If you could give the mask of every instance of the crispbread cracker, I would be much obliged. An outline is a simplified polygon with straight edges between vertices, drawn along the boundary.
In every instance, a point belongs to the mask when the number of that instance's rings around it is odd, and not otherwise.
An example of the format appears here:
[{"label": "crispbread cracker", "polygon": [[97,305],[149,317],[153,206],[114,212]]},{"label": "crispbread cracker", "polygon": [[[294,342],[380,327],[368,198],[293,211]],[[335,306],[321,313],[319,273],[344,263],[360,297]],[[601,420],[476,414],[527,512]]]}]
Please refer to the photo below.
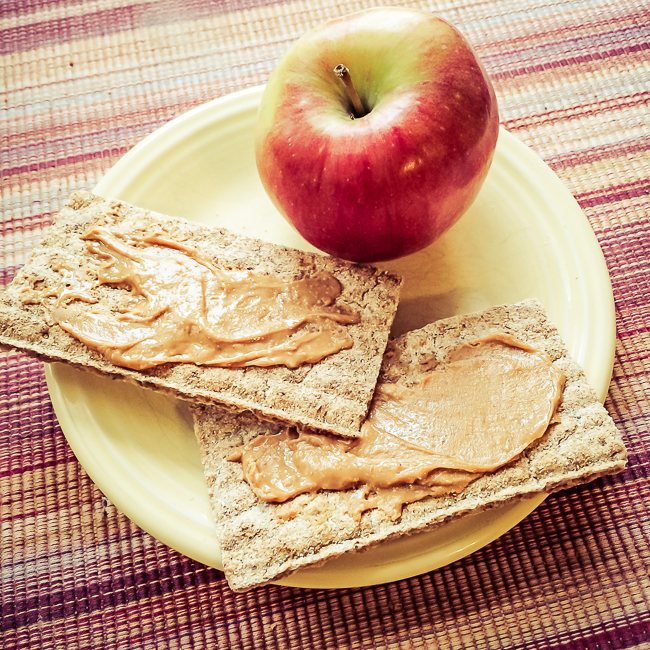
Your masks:
[{"label": "crispbread cracker", "polygon": [[237,591],[244,591],[287,575],[298,569],[318,564],[347,552],[361,550],[402,535],[430,529],[461,515],[486,509],[507,501],[520,499],[542,492],[551,492],[619,471],[626,465],[626,451],[620,434],[579,367],[570,357],[557,331],[537,301],[527,301],[513,305],[494,307],[483,312],[439,321],[389,343],[380,375],[381,382],[414,384],[459,345],[493,333],[504,332],[547,353],[568,378],[559,411],[559,422],[551,425],[544,436],[530,447],[515,461],[474,481],[461,494],[427,498],[405,506],[400,520],[390,521],[378,509],[365,512],[358,523],[346,512],[353,491],[322,491],[315,495],[300,495],[293,500],[304,507],[302,514],[285,522],[275,514],[280,505],[263,502],[255,496],[243,478],[241,463],[224,460],[234,448],[260,434],[270,435],[279,431],[279,427],[258,420],[250,414],[232,415],[217,408],[205,406],[193,407],[195,425],[222,552],[224,571],[231,587]]},{"label": "crispbread cracker", "polygon": [[[397,276],[371,267],[354,264],[323,255],[304,252],[237,235],[231,232],[155,213],[118,201],[107,200],[87,193],[78,193],[72,196],[26,264],[0,298],[0,343],[20,349],[48,361],[60,361],[113,378],[124,379],[186,399],[223,404],[230,408],[254,410],[260,417],[291,422],[348,436],[357,435],[371,399],[397,305],[401,281]],[[360,323],[345,327],[353,340],[352,348],[326,357],[321,362],[292,369],[283,366],[236,368],[206,367],[188,363],[168,364],[144,371],[136,371],[116,366],[51,322],[52,300],[37,304],[23,304],[23,289],[37,287],[41,293],[61,280],[56,268],[78,267],[87,250],[79,236],[106,214],[113,214],[116,223],[144,222],[164,229],[168,236],[193,248],[224,270],[252,270],[259,274],[293,280],[324,271],[332,272],[343,288],[337,304],[350,307],[360,313]],[[108,310],[114,302],[116,293],[124,290],[102,285],[95,290]]]}]

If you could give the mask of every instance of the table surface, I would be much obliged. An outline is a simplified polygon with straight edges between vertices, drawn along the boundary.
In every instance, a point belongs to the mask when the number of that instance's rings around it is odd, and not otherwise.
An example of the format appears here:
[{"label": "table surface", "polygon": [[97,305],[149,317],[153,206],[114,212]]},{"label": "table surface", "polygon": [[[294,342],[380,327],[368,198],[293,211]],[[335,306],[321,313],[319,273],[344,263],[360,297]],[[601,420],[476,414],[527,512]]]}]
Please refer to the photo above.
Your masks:
[{"label": "table surface", "polygon": [[[53,412],[41,363],[16,352],[0,353],[0,551],[1,647],[6,648],[455,648],[650,648],[650,219],[650,6],[646,0],[467,0],[401,3],[431,10],[455,23],[475,46],[496,86],[502,125],[544,159],[574,195],[589,220],[604,253],[613,286],[617,324],[616,358],[606,405],[630,450],[627,470],[551,496],[524,521],[490,545],[442,569],[394,583],[358,589],[306,590],[271,585],[245,594],[233,594],[220,573],[170,549],[133,524],[104,497],[74,457]],[[216,97],[264,83],[281,55],[299,35],[322,20],[369,6],[370,2],[239,0],[1,0],[0,7],[0,157],[2,208],[1,283],[8,284],[73,190],[90,190],[131,147],[169,120]]]}]

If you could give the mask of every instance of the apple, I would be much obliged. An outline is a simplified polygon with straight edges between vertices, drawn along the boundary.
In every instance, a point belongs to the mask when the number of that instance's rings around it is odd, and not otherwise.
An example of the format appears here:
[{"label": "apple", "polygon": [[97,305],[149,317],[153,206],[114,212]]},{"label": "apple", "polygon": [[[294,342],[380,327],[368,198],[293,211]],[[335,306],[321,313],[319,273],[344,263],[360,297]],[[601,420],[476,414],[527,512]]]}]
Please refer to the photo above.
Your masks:
[{"label": "apple", "polygon": [[373,262],[399,258],[428,246],[456,222],[474,201],[488,172],[496,146],[499,119],[495,92],[484,68],[470,44],[456,28],[443,19],[425,11],[394,8],[373,8],[329,21],[302,36],[281,59],[264,90],[255,127],[255,157],[262,184],[277,209],[310,244],[327,253],[357,262]]}]

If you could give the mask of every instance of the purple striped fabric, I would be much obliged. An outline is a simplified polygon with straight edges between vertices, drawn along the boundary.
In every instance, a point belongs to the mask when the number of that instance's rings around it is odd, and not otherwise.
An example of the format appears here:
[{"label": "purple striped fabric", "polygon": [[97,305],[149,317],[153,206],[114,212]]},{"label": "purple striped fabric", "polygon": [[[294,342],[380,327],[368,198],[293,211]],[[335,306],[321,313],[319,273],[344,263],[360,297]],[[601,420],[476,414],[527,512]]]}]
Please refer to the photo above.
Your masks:
[{"label": "purple striped fabric", "polygon": [[[185,3],[179,3],[175,0],[125,3],[94,3],[86,9],[89,4],[81,1],[71,2],[65,0],[57,2],[29,3],[9,2],[3,3],[2,12],[3,16],[19,17],[31,14],[34,18],[28,30],[18,26],[11,26],[0,30],[0,55],[32,50],[35,43],[43,47],[122,32],[144,26],[166,25],[179,20],[198,20],[225,13],[232,9],[248,9],[270,3],[259,0],[210,2],[205,0],[191,0]],[[61,9],[66,10],[54,19],[38,20],[37,15],[45,9]],[[74,10],[70,5],[76,5]]]},{"label": "purple striped fabric", "polygon": [[[606,406],[625,437],[630,463],[623,473],[551,496],[512,531],[465,559],[426,575],[373,587],[324,591],[268,586],[246,594],[231,593],[221,573],[173,551],[136,526],[107,501],[76,460],[53,413],[41,363],[16,352],[0,352],[0,645],[5,650],[22,648],[117,649],[182,648],[445,648],[577,649],[590,648],[650,648],[650,27],[650,6],[642,0],[462,0],[429,4],[396,0],[391,3],[432,8],[458,26],[474,44],[495,83],[503,125],[547,161],[580,203],[600,242],[613,283],[618,331],[614,372]],[[324,0],[270,1],[260,0],[3,0],[0,4],[0,161],[2,285],[9,283],[69,195],[77,189],[90,189],[138,141],[171,119],[215,97],[264,82],[282,53],[306,29],[324,19],[377,3]]]}]

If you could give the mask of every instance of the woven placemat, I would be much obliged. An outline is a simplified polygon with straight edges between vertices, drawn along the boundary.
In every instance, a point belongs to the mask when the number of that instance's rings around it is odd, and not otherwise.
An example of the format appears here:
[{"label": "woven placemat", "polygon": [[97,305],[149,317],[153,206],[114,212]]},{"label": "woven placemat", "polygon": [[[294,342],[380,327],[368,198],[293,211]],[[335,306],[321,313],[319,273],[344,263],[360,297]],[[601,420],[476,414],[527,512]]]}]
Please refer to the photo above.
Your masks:
[{"label": "woven placemat", "polygon": [[[77,462],[53,413],[41,363],[14,352],[0,354],[0,647],[133,649],[148,648],[650,648],[650,358],[650,8],[645,0],[571,0],[553,3],[531,0],[468,0],[410,3],[390,2],[432,9],[457,25],[475,45],[496,86],[503,125],[546,160],[581,204],[603,249],[614,289],[618,333],[614,373],[606,406],[624,435],[629,452],[629,467],[621,474],[551,496],[522,523],[490,545],[449,566],[415,578],[373,587],[325,591],[269,586],[243,595],[230,592],[221,573],[175,552],[141,530],[108,502]],[[298,2],[179,0],[3,0],[0,11],[0,158],[2,205],[2,283],[8,283],[69,195],[77,189],[91,189],[114,163],[146,135],[193,107],[240,89],[264,83],[281,54],[306,29],[328,18],[378,3],[327,0]]]}]

